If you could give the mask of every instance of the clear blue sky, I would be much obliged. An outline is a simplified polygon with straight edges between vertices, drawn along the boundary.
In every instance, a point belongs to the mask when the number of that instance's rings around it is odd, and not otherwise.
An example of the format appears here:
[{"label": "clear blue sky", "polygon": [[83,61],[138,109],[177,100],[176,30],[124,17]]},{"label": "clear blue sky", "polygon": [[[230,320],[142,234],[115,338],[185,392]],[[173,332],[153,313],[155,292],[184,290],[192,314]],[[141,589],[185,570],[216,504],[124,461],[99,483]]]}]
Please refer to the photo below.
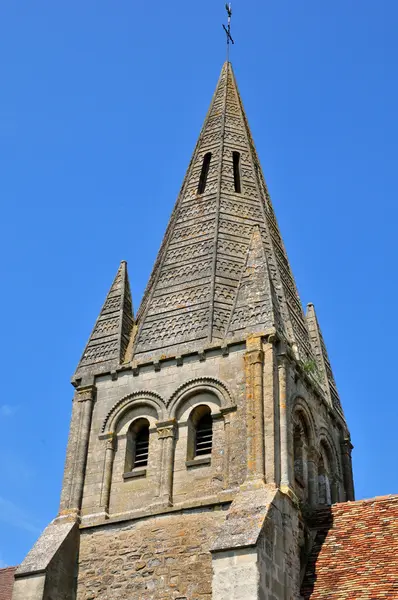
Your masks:
[{"label": "clear blue sky", "polygon": [[[0,4],[0,199],[1,344],[0,449],[0,565],[19,563],[44,527],[57,513],[73,391],[69,381],[121,259],[128,260],[134,300],[137,309],[224,59],[224,0],[138,2],[93,0],[63,2],[22,0]],[[398,107],[398,3],[394,0],[275,1],[235,0],[233,64],[303,303],[315,302],[353,439],[357,498],[398,492],[396,433],[398,417],[396,393],[397,287]]]}]

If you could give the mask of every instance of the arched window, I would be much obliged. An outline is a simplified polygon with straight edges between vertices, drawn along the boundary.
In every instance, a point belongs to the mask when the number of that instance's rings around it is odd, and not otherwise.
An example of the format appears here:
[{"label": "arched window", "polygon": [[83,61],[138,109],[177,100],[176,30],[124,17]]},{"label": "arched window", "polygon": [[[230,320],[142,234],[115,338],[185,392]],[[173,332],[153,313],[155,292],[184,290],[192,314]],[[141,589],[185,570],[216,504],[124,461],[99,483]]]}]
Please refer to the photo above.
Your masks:
[{"label": "arched window", "polygon": [[209,153],[206,153],[203,160],[201,173],[198,188],[198,194],[202,194],[205,192],[209,170],[212,155],[209,151]]},{"label": "arched window", "polygon": [[235,193],[241,193],[241,185],[240,164],[240,153],[235,151],[233,153],[233,167],[234,181],[234,185]]},{"label": "arched window", "polygon": [[335,500],[332,496],[332,462],[329,450],[324,444],[321,444],[321,453],[318,465],[318,500],[320,505],[331,505]]},{"label": "arched window", "polygon": [[213,425],[210,407],[204,405],[199,405],[192,412],[189,419],[188,453],[188,460],[192,460],[203,457],[210,457],[212,452],[213,430]]},{"label": "arched window", "polygon": [[144,418],[140,418],[132,423],[128,431],[127,438],[127,442],[125,468],[126,473],[145,468],[148,464],[149,448],[149,424],[148,420]]},{"label": "arched window", "polygon": [[307,500],[309,495],[308,486],[308,451],[309,437],[307,425],[301,414],[298,414],[294,425],[294,471],[296,488],[299,496],[304,500]]}]

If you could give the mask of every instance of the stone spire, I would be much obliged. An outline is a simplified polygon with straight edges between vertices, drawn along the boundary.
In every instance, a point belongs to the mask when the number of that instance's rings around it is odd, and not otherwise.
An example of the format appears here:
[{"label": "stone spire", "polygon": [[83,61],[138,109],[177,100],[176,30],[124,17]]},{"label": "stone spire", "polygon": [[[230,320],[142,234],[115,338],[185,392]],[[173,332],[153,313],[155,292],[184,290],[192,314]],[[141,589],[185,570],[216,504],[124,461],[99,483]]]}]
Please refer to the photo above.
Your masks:
[{"label": "stone spire", "polygon": [[307,309],[306,319],[312,347],[316,362],[316,367],[318,371],[322,386],[331,405],[343,415],[342,407],[336,385],[326,347],[313,304],[309,302]]},{"label": "stone spire", "polygon": [[74,379],[78,379],[87,374],[93,373],[106,372],[114,369],[122,363],[133,330],[133,311],[131,294],[126,262],[122,261],[87,344],[76,371]]},{"label": "stone spire", "polygon": [[[204,346],[223,343],[230,335],[245,337],[248,332],[263,330],[272,321],[292,344],[299,358],[307,362],[312,354],[309,336],[302,308],[248,125],[231,64],[227,62],[223,67],[213,99],[186,175],[137,317],[138,329],[132,353],[138,358],[174,355],[188,349],[193,351]],[[256,229],[254,253],[264,252],[263,278],[253,278],[252,284],[261,280],[259,295],[270,294],[268,303],[281,318],[255,317],[256,311],[249,318],[247,312],[241,322],[237,308],[242,299],[242,284],[247,268],[247,255],[254,228]]]},{"label": "stone spire", "polygon": [[277,330],[284,333],[284,326],[279,311],[279,303],[276,295],[271,277],[259,227],[255,225],[248,251],[245,267],[243,271],[236,296],[235,304],[231,316],[227,337],[235,335],[240,336],[242,331],[246,333],[256,332],[260,330]]}]

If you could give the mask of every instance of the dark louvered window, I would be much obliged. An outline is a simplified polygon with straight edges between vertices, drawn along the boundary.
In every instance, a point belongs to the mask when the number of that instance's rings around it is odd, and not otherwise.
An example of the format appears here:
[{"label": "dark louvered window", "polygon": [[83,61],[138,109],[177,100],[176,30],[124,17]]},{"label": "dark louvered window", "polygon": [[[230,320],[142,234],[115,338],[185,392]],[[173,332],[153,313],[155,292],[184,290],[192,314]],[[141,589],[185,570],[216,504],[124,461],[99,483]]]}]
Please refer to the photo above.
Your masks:
[{"label": "dark louvered window", "polygon": [[204,157],[202,167],[199,183],[198,188],[198,194],[202,194],[205,192],[209,170],[212,155],[211,153],[207,153]]},{"label": "dark louvered window", "polygon": [[241,186],[240,165],[240,153],[238,152],[233,152],[233,164],[234,184],[234,188],[236,193],[241,193]]},{"label": "dark louvered window", "polygon": [[195,452],[195,456],[201,456],[211,454],[212,450],[212,440],[213,436],[212,425],[212,419],[211,414],[206,414],[201,417],[196,426]]},{"label": "dark louvered window", "polygon": [[146,424],[136,433],[135,444],[135,448],[134,463],[133,468],[145,467],[148,463],[149,441],[149,428]]}]

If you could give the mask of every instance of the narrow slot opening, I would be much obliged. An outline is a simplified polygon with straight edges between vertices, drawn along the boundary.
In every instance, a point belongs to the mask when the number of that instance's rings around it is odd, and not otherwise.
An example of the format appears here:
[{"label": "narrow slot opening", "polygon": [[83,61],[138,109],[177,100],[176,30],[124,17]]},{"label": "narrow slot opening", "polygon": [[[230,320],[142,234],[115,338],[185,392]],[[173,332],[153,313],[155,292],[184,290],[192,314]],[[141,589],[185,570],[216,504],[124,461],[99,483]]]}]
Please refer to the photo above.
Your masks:
[{"label": "narrow slot opening", "polygon": [[135,451],[135,455],[133,468],[135,468],[147,466],[148,462],[149,446],[149,426],[144,426],[136,435]]},{"label": "narrow slot opening", "polygon": [[240,153],[234,151],[233,154],[233,163],[234,183],[235,193],[241,193],[241,187],[240,166]]},{"label": "narrow slot opening", "polygon": [[213,436],[212,425],[212,418],[209,410],[209,413],[202,416],[197,424],[196,429],[195,452],[195,456],[201,456],[211,454],[212,450],[212,440]]},{"label": "narrow slot opening", "polygon": [[212,155],[211,153],[207,153],[204,157],[202,167],[199,183],[198,188],[198,194],[202,194],[205,192],[209,170]]}]

